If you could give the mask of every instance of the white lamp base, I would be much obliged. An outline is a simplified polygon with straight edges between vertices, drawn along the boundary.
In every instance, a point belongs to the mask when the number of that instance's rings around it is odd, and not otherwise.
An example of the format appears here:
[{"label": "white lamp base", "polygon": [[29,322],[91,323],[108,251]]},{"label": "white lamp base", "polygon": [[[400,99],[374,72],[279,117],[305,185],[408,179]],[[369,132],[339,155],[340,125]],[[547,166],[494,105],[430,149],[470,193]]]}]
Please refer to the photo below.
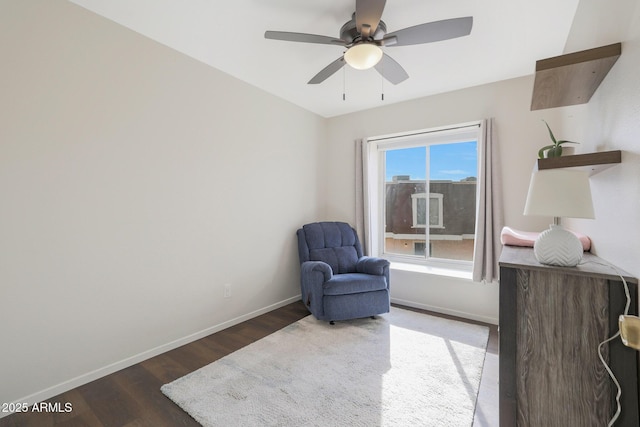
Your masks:
[{"label": "white lamp base", "polygon": [[550,229],[546,230],[540,234],[534,243],[534,253],[539,263],[551,265],[571,267],[575,266],[582,260],[583,252],[582,244],[576,236],[559,225],[551,225]]}]

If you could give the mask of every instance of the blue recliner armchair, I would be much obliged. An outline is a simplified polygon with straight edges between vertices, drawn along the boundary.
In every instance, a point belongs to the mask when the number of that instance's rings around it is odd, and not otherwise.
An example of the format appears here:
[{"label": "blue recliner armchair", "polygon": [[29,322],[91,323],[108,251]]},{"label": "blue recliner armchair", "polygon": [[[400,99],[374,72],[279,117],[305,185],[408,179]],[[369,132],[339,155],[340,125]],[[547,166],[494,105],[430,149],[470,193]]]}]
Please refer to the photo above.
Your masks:
[{"label": "blue recliner armchair", "polygon": [[317,319],[331,321],[368,317],[389,312],[390,308],[389,277],[389,261],[379,258],[363,256],[361,246],[356,232],[349,224],[341,222],[318,222],[305,225],[297,231],[299,256],[301,265],[301,283],[302,299],[309,310]]}]

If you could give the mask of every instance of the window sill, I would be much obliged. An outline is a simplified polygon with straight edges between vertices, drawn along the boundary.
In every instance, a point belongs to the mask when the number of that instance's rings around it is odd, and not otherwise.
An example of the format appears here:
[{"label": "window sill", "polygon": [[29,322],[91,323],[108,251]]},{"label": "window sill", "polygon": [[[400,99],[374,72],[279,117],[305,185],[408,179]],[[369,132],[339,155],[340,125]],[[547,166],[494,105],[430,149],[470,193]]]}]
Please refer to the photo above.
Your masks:
[{"label": "window sill", "polygon": [[433,275],[461,279],[472,281],[472,272],[467,270],[422,265],[396,262],[391,262],[390,269],[393,270],[416,273]]}]

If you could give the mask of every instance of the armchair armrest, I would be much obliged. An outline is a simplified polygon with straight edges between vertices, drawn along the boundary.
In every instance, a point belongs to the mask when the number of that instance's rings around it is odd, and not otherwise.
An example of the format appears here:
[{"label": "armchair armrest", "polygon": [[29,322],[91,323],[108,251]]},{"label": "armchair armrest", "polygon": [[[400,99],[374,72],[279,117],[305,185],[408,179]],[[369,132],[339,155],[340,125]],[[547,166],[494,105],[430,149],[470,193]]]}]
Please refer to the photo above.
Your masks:
[{"label": "armchair armrest", "polygon": [[386,277],[387,289],[390,289],[390,276],[389,272],[390,262],[387,260],[382,258],[362,256],[358,261],[356,265],[356,272],[361,273],[382,276]]},{"label": "armchair armrest", "polygon": [[302,299],[303,303],[309,307],[310,311],[318,316],[323,316],[324,312],[322,303],[323,291],[323,284],[332,278],[333,272],[329,264],[319,261],[306,261],[301,264],[301,281]]},{"label": "armchair armrest", "polygon": [[321,261],[307,261],[302,263],[301,267],[301,271],[302,277],[315,275],[312,273],[321,273],[323,277],[323,281],[321,283],[325,282],[331,279],[333,275],[333,272],[329,264],[325,263]]},{"label": "armchair armrest", "polygon": [[388,260],[382,258],[362,256],[358,261],[356,265],[356,272],[362,273],[381,276],[387,274],[390,263]]}]

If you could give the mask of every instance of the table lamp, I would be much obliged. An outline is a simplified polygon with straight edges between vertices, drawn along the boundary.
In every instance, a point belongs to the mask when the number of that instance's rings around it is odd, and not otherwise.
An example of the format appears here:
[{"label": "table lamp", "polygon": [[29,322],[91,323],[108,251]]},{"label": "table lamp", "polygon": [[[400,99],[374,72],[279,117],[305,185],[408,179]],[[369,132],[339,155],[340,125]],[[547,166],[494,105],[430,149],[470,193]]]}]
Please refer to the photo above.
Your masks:
[{"label": "table lamp", "polygon": [[537,215],[554,217],[554,222],[549,229],[542,232],[534,242],[534,253],[538,261],[542,264],[573,267],[581,261],[583,253],[583,248],[578,238],[571,232],[563,228],[560,224],[559,217],[584,218],[594,219],[594,214],[588,172],[582,170],[560,169],[536,170],[532,174],[524,211],[524,215]]}]

